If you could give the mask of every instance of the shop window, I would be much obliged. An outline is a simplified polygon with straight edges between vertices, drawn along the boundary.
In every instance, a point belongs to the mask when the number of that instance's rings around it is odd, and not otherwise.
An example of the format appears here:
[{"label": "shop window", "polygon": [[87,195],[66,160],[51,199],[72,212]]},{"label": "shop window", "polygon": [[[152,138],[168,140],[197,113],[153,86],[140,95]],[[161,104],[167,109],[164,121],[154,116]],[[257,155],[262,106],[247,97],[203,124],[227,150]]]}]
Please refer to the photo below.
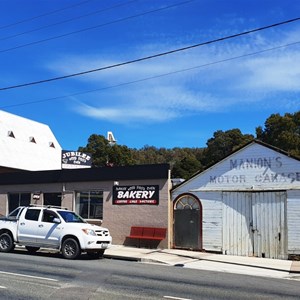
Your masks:
[{"label": "shop window", "polygon": [[61,193],[45,193],[43,194],[44,198],[44,205],[54,206],[61,207],[62,195]]},{"label": "shop window", "polygon": [[103,219],[103,191],[83,191],[81,192],[77,192],[76,195],[76,200],[75,210],[82,218],[87,219]]},{"label": "shop window", "polygon": [[31,194],[29,193],[9,193],[8,196],[8,210],[9,214],[11,212],[15,209],[20,206],[28,206],[30,203],[31,198]]}]

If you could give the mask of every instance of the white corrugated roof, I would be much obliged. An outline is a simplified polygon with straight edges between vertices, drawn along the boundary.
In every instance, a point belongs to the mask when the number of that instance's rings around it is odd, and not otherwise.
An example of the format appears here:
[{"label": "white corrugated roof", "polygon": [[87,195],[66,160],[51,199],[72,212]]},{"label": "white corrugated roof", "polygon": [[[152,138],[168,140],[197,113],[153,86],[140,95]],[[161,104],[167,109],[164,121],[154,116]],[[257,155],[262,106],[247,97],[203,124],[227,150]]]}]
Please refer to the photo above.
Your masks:
[{"label": "white corrugated roof", "polygon": [[50,170],[61,169],[61,147],[55,137],[48,125],[47,125],[5,112],[0,110],[0,166],[25,170],[37,171],[38,170]]}]

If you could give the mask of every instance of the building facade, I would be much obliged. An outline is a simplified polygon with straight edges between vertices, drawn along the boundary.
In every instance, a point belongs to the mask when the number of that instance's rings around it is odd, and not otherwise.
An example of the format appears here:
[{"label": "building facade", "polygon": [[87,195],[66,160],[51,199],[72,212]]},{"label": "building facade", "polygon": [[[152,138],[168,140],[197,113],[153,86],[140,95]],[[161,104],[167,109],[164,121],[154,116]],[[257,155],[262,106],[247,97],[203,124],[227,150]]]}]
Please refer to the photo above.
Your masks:
[{"label": "building facade", "polygon": [[203,172],[197,174],[172,190],[173,214],[174,221],[173,234],[173,247],[178,248],[184,248],[220,252],[224,254],[287,259],[289,255],[300,254],[300,161],[287,155],[287,153],[258,141],[253,141]]},{"label": "building facade", "polygon": [[[170,197],[170,176],[169,165],[165,164],[158,165],[141,165],[121,167],[111,167],[80,169],[72,169],[28,172],[28,171],[0,174],[0,214],[5,215],[20,205],[52,205],[65,207],[78,213],[90,223],[99,224],[109,228],[115,244],[135,245],[137,241],[125,238],[129,235],[131,226],[163,227],[169,228],[168,217],[171,206]],[[170,243],[168,235],[164,241],[151,246],[168,248]]]}]

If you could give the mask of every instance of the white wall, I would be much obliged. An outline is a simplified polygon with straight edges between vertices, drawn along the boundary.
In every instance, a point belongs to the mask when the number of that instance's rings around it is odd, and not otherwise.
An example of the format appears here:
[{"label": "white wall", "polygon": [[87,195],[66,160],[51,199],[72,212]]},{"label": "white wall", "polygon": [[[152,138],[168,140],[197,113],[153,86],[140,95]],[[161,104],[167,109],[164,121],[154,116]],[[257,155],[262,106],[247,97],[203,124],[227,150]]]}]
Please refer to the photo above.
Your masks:
[{"label": "white wall", "polygon": [[[51,130],[47,125],[40,123],[21,117],[2,111],[0,111],[0,166],[10,168],[34,171],[41,170],[48,170],[61,169],[61,147]],[[14,137],[9,136],[9,132],[13,133]],[[33,136],[35,142],[30,141]]]},{"label": "white wall", "polygon": [[299,254],[300,252],[300,190],[295,190],[293,191],[288,191],[287,198],[288,196],[287,203],[287,218],[288,238],[288,253],[291,254],[295,253]]}]

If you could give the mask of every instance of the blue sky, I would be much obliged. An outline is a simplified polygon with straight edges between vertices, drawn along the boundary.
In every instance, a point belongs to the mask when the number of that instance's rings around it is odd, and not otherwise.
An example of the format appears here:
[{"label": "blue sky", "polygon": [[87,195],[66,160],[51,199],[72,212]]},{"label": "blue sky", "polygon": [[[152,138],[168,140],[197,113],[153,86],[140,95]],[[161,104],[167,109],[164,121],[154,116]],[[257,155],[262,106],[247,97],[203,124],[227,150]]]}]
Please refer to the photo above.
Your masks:
[{"label": "blue sky", "polygon": [[[27,118],[49,125],[64,150],[75,150],[80,146],[85,146],[91,134],[106,135],[107,131],[113,132],[118,144],[138,149],[146,145],[169,148],[178,147],[204,147],[215,131],[238,128],[244,133],[255,134],[255,128],[262,125],[272,113],[294,113],[300,109],[300,21],[235,38],[139,62],[71,78],[30,86],[0,91],[0,109]],[[196,0],[192,1],[178,0],[75,0],[0,0],[0,88],[62,76],[121,63],[220,38],[291,19],[300,17],[300,2],[292,0]]]}]

